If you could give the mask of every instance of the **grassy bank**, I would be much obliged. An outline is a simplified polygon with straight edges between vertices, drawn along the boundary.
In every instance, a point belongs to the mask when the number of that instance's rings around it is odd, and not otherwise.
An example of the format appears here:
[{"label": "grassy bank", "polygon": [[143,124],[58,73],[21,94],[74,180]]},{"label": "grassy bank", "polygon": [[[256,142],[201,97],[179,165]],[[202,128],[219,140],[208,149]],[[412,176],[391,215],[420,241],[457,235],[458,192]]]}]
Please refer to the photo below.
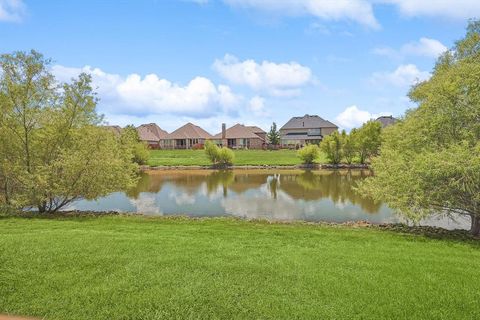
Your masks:
[{"label": "grassy bank", "polygon": [[[274,151],[254,150],[235,150],[235,165],[296,165],[301,163],[295,150],[278,150]],[[186,166],[195,165],[210,165],[210,164],[203,150],[150,150],[150,158],[148,162],[149,166],[173,166],[182,165]],[[326,160],[323,154],[317,159],[317,163],[325,163]]]},{"label": "grassy bank", "polygon": [[247,222],[226,219],[178,220],[110,216],[99,218],[29,219],[23,218],[0,218],[0,312],[43,317],[47,319],[124,319],[237,318],[290,319],[329,318],[346,319],[359,318],[474,319],[480,317],[480,294],[476,279],[480,265],[480,245],[474,242],[449,240],[440,240],[373,229],[332,226],[287,225]]}]

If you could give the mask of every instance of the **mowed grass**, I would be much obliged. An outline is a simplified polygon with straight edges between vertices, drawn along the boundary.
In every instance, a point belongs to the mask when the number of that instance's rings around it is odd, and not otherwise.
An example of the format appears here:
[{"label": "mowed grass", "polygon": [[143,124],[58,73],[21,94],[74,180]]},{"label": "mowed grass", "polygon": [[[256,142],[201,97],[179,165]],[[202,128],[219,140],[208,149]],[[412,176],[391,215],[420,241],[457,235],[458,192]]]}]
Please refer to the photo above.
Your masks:
[{"label": "mowed grass", "polygon": [[[239,166],[246,165],[294,165],[301,164],[301,160],[298,158],[296,150],[276,150],[272,151],[262,150],[234,150],[235,158],[234,164]],[[206,166],[211,164],[205,154],[204,150],[150,150],[150,158],[148,162],[149,166],[186,166],[199,165]],[[326,158],[322,153],[317,160],[318,163],[326,163]]]},{"label": "mowed grass", "polygon": [[439,240],[375,229],[294,224],[273,224],[225,219],[205,219],[201,220],[109,216],[98,218],[29,219],[23,218],[0,218],[0,312],[56,319],[405,319],[480,319],[478,277],[480,266],[480,245],[474,241]]}]

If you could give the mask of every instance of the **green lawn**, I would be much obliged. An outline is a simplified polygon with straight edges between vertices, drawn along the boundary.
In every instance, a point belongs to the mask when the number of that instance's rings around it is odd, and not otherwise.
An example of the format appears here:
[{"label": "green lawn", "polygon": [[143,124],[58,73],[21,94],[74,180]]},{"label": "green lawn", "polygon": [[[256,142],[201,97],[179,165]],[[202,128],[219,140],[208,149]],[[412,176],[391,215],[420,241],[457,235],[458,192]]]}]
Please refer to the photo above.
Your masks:
[{"label": "green lawn", "polygon": [[248,222],[226,219],[168,219],[108,216],[99,218],[28,219],[24,218],[1,218],[0,224],[0,312],[58,319],[322,319],[480,319],[478,277],[480,266],[480,244],[471,240],[440,240],[376,229],[294,224],[288,225]]},{"label": "green lawn", "polygon": [[[274,151],[254,150],[236,150],[234,164],[237,165],[296,165],[301,163],[295,150],[278,150]],[[187,166],[192,165],[210,165],[210,164],[203,150],[150,150],[150,158],[148,162],[149,166],[166,166],[183,165]],[[323,154],[322,154],[316,162],[323,163],[327,162]]]}]

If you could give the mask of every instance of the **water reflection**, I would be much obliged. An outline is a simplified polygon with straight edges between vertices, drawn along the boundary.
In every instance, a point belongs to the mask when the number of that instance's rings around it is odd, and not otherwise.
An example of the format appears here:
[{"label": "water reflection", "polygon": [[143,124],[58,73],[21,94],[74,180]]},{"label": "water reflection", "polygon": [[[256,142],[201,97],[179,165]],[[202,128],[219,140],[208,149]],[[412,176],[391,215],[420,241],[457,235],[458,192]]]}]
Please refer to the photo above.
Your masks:
[{"label": "water reflection", "polygon": [[338,222],[356,220],[367,220],[375,223],[396,221],[395,217],[388,208],[354,192],[355,185],[370,173],[362,170],[342,171],[258,170],[218,171],[195,170],[173,171],[154,171],[143,174],[136,187],[126,192],[117,192],[96,201],[79,201],[73,205],[75,209],[104,211],[112,210],[150,214],[204,216],[221,216],[230,215],[248,218],[261,218],[279,220],[333,221]]}]

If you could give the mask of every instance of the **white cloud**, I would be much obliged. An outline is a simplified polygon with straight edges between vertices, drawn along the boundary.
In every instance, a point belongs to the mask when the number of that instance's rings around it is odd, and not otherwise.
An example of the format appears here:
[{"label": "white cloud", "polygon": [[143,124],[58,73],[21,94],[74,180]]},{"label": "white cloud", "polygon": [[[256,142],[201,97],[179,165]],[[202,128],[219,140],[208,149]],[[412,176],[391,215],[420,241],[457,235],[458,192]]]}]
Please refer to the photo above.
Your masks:
[{"label": "white cloud", "polygon": [[236,106],[242,98],[233,93],[229,86],[223,85],[216,86],[212,81],[204,77],[195,77],[184,86],[159,77],[155,74],[150,74],[143,77],[137,74],[132,74],[125,77],[115,74],[106,73],[100,69],[87,66],[80,68],[72,68],[56,65],[51,69],[59,81],[67,81],[81,72],[85,72],[92,75],[93,86],[99,94],[103,104],[110,106],[108,111],[112,113],[135,114],[157,114],[166,112],[174,114],[191,114],[207,116],[220,111],[227,111]]},{"label": "white cloud", "polygon": [[313,81],[311,70],[307,67],[303,66],[296,62],[284,63],[275,63],[268,61],[264,61],[260,63],[250,59],[249,60],[241,61],[233,55],[226,54],[222,60],[215,60],[213,67],[222,77],[235,84],[248,86],[254,90],[259,91],[267,91],[269,94],[277,96],[287,96],[298,95],[300,87],[307,85]]},{"label": "white cloud", "polygon": [[392,113],[384,112],[378,114],[374,114],[367,111],[359,109],[356,105],[351,105],[353,106],[348,107],[336,117],[336,122],[341,128],[346,129],[350,129],[354,128],[359,127],[369,120],[378,118],[379,116],[390,115]]},{"label": "white cloud", "polygon": [[373,53],[378,55],[387,56],[394,59],[402,59],[408,56],[422,56],[432,58],[436,58],[449,49],[438,40],[424,37],[422,37],[418,41],[410,42],[404,45],[398,50],[393,49],[389,47],[378,47],[373,50]]},{"label": "white cloud", "polygon": [[278,14],[294,16],[309,15],[322,19],[335,21],[342,20],[350,20],[377,29],[379,25],[374,16],[371,3],[367,0],[277,0],[224,0],[224,2],[232,6],[236,7],[261,10]]},{"label": "white cloud", "polygon": [[422,81],[429,79],[431,75],[429,72],[419,70],[416,65],[412,64],[408,64],[404,65],[400,65],[397,69],[392,72],[377,72],[372,75],[370,79],[373,84],[381,86],[385,84],[388,84],[399,87],[407,87]]},{"label": "white cloud", "polygon": [[381,0],[384,2],[396,5],[402,14],[409,16],[436,16],[454,19],[467,19],[480,15],[480,1],[476,0]]},{"label": "white cloud", "polygon": [[259,96],[255,96],[250,99],[248,104],[248,108],[254,115],[259,116],[264,116],[268,115],[268,113],[265,107],[265,99]]},{"label": "white cloud", "polygon": [[0,21],[11,22],[18,22],[22,20],[24,16],[26,11],[26,7],[22,0],[0,0]]}]

